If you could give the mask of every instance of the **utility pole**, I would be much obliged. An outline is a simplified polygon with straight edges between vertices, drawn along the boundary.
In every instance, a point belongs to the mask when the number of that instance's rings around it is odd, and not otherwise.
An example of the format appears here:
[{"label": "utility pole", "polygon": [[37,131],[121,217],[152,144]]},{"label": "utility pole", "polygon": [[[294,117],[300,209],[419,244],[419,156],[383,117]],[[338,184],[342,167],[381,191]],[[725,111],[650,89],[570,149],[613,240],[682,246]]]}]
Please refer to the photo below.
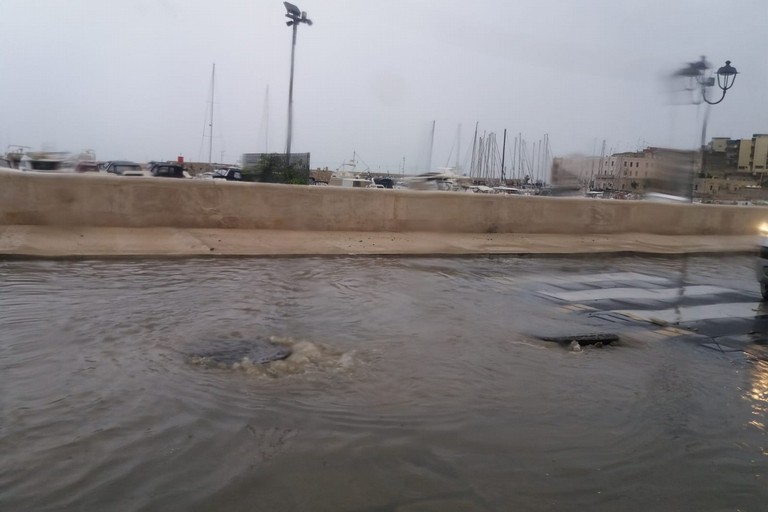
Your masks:
[{"label": "utility pole", "polygon": [[290,165],[291,144],[292,134],[293,104],[293,88],[294,72],[295,50],[297,35],[297,28],[300,23],[305,23],[311,26],[313,22],[307,18],[307,13],[299,10],[296,6],[288,2],[283,2],[287,12],[286,16],[291,20],[285,23],[292,28],[292,41],[291,60],[289,90],[288,120],[286,152],[286,166]]}]

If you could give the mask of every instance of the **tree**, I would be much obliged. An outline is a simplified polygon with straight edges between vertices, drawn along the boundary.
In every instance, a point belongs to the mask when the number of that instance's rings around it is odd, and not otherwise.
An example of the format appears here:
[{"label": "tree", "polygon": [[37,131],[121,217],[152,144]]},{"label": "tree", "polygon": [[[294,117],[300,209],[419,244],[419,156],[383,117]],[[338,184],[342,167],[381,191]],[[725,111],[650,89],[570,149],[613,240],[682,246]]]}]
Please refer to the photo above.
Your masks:
[{"label": "tree", "polygon": [[271,154],[269,155],[264,155],[258,163],[254,165],[248,166],[243,169],[243,177],[244,181],[251,181],[267,183],[298,184],[307,184],[309,180],[309,173],[308,169],[296,169],[294,164],[286,165],[285,160],[285,156],[281,154]]}]

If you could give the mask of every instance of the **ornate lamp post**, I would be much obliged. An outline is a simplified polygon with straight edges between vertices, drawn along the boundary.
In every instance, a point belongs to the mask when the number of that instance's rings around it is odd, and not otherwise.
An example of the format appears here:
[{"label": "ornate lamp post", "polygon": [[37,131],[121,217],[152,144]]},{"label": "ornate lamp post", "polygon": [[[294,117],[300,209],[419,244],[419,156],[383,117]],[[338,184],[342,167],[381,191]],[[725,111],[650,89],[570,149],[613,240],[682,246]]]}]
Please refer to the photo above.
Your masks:
[{"label": "ornate lamp post", "polygon": [[[726,61],[725,66],[720,67],[715,74],[717,79],[709,73],[711,67],[703,55],[699,61],[690,63],[679,71],[674,75],[688,78],[690,83],[686,90],[693,91],[697,91],[699,95],[698,99],[694,93],[691,103],[697,105],[703,102],[709,105],[716,105],[723,101],[727,92],[733,85],[738,72],[731,64],[730,60]],[[720,99],[712,102],[707,96],[707,89],[715,86],[715,82],[722,93]],[[707,107],[702,134],[701,146],[703,147],[705,141],[707,120],[709,110]]]},{"label": "ornate lamp post", "polygon": [[[699,173],[703,172],[703,162],[710,105],[716,105],[723,101],[727,92],[733,85],[738,72],[731,64],[730,60],[726,61],[725,66],[719,67],[715,74],[716,78],[709,73],[711,66],[706,60],[705,55],[698,61],[689,63],[683,68],[676,72],[675,76],[686,78],[690,81],[686,90],[693,92],[691,103],[697,105],[706,102],[706,107],[702,127],[700,145],[700,158]],[[721,97],[714,102],[707,97],[707,89],[716,86],[722,91]],[[695,173],[691,180],[691,194],[690,199],[693,203],[695,183]]]},{"label": "ornate lamp post", "polygon": [[295,50],[297,34],[297,28],[300,23],[305,23],[311,26],[313,21],[307,18],[307,13],[302,11],[296,6],[288,2],[283,2],[287,12],[285,15],[290,21],[286,22],[287,26],[292,27],[292,42],[291,61],[289,91],[288,120],[286,152],[286,166],[290,165],[291,144],[292,134],[292,114],[294,66]]},{"label": "ornate lamp post", "polygon": [[[723,101],[727,92],[733,85],[738,71],[730,65],[730,61],[726,61],[725,66],[720,67],[716,73],[717,79],[709,73],[711,67],[703,55],[699,61],[690,63],[685,67],[676,72],[674,76],[684,78],[690,81],[685,89],[692,92],[691,103],[696,105],[706,103],[705,113],[702,128],[699,155],[700,160],[698,169],[699,173],[703,173],[703,164],[707,125],[710,105],[715,105]],[[683,266],[680,278],[678,299],[675,305],[678,323],[682,322],[682,315],[680,309],[684,294],[688,263],[688,258],[686,254],[682,261]],[[720,99],[713,101],[707,98],[707,89],[715,86],[715,82],[722,93]],[[693,204],[696,174],[694,162],[694,168],[691,172],[690,191],[690,202]]]}]

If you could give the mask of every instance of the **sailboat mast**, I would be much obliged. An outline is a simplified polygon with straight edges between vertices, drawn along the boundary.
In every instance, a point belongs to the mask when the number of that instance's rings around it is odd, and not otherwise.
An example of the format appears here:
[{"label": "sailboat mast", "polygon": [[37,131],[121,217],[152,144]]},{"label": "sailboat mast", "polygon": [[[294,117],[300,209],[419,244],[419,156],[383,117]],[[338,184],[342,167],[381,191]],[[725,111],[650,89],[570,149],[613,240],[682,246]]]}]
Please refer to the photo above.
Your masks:
[{"label": "sailboat mast", "polygon": [[522,138],[522,133],[519,131],[518,138],[520,142],[518,148],[517,169],[518,173],[517,178],[522,183],[524,176],[523,145],[524,142]]},{"label": "sailboat mast", "polygon": [[477,134],[479,122],[476,122],[476,126],[474,132],[473,141],[472,156],[470,166],[470,177],[475,177],[475,173],[476,167],[475,162],[476,156],[477,138]]},{"label": "sailboat mast", "polygon": [[210,110],[209,139],[209,157],[208,162],[210,167],[212,161],[212,152],[213,130],[214,99],[215,75],[215,62],[212,69],[211,88]]},{"label": "sailboat mast", "polygon": [[519,139],[515,138],[515,144],[512,153],[511,175],[513,180],[517,178],[517,152],[518,140]]},{"label": "sailboat mast", "polygon": [[431,162],[433,150],[434,137],[435,131],[435,125],[436,121],[433,120],[433,122],[430,141],[429,152],[427,166],[427,171],[428,173],[431,169]]},{"label": "sailboat mast", "polygon": [[[600,159],[598,167],[598,178],[603,175],[604,171],[605,150],[606,146],[606,141],[607,140],[603,139],[602,144]],[[589,187],[590,189],[594,188],[595,180],[591,180]]]},{"label": "sailboat mast", "polygon": [[505,170],[506,141],[507,131],[508,130],[504,129],[503,140],[502,154],[501,171],[501,184],[502,186],[506,185]]},{"label": "sailboat mast", "polygon": [[455,165],[455,172],[458,173],[460,172],[460,163],[461,141],[461,129],[462,127],[460,122],[457,128],[457,149]]}]

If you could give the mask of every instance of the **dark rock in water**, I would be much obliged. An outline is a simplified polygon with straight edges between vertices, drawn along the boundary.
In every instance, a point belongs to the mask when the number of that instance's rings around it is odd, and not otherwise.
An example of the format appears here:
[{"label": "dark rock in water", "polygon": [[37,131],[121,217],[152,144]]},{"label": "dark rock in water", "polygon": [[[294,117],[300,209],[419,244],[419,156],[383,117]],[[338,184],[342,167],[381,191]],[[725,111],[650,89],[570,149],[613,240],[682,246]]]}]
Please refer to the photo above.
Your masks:
[{"label": "dark rock in water", "polygon": [[273,361],[285,359],[291,355],[291,348],[266,341],[228,340],[211,342],[204,351],[196,352],[191,355],[193,360],[202,360],[226,366],[242,363],[246,360],[253,364],[265,364]]}]

